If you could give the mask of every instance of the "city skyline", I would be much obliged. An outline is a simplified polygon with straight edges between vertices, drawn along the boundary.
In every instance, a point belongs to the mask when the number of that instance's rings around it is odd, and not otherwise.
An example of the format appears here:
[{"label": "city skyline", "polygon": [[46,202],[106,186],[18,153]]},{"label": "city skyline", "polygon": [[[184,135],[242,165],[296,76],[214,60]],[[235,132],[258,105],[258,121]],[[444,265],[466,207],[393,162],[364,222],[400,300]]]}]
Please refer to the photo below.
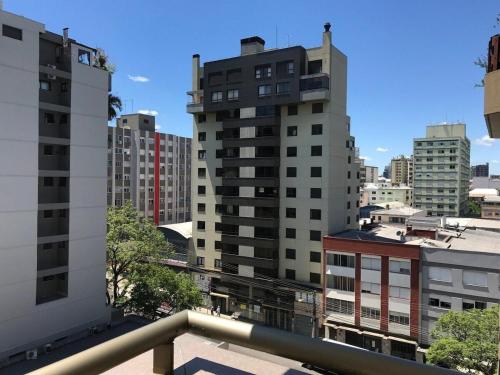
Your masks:
[{"label": "city skyline", "polygon": [[[412,139],[419,136],[427,125],[445,122],[465,122],[471,143],[471,164],[489,162],[492,175],[500,173],[500,143],[488,138],[484,126],[482,89],[473,86],[481,80],[483,72],[472,61],[485,54],[487,38],[499,30],[493,27],[497,10],[494,0],[475,5],[463,2],[459,7],[448,2],[401,5],[393,1],[382,9],[366,1],[355,5],[323,3],[322,12],[315,12],[305,4],[295,3],[293,7],[285,8],[283,1],[266,5],[267,12],[259,12],[262,7],[224,2],[217,9],[201,3],[196,8],[207,16],[197,21],[195,28],[180,17],[189,10],[185,4],[173,4],[168,7],[147,2],[139,7],[126,1],[118,10],[111,4],[85,3],[67,4],[48,0],[42,10],[36,6],[36,1],[21,2],[4,1],[5,10],[39,20],[48,20],[47,29],[58,33],[63,27],[70,26],[70,37],[89,41],[90,45],[104,48],[117,69],[113,79],[113,91],[124,99],[124,113],[143,112],[156,115],[161,131],[191,137],[191,120],[185,112],[186,91],[190,88],[189,79],[191,53],[200,53],[204,62],[228,57],[238,51],[222,49],[223,44],[235,47],[231,39],[257,35],[266,40],[266,47],[297,45],[314,46],[319,42],[317,34],[326,20],[332,22],[333,40],[349,57],[348,86],[348,113],[351,117],[352,131],[367,165],[378,166],[380,171],[398,154],[411,155]],[[213,17],[221,12],[228,14],[223,24],[213,24]],[[280,20],[274,17],[277,11],[287,15]],[[371,39],[367,39],[360,30],[368,30]],[[142,30],[150,30],[149,38],[144,38]],[[88,27],[90,18],[97,27]],[[302,20],[305,11],[309,16]],[[373,56],[367,63],[366,56]],[[391,52],[394,57],[386,59]],[[123,21],[133,18],[134,22]]]}]

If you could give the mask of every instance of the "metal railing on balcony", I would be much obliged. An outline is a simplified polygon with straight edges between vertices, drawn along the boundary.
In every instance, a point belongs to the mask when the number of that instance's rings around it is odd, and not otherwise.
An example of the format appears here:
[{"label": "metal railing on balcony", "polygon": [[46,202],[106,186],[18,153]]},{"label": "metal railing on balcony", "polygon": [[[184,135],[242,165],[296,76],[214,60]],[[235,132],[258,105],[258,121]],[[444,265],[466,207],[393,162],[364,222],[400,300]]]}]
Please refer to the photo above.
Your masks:
[{"label": "metal railing on balcony", "polygon": [[434,375],[457,374],[457,372],[437,367],[420,364],[415,362],[339,344],[332,343],[263,326],[234,321],[186,310],[170,317],[163,319],[45,367],[30,373],[34,375],[63,375],[96,374],[106,371],[147,351],[153,349],[153,372],[159,374],[174,374],[174,339],[187,331],[191,331],[197,334],[306,363],[347,375],[401,375]]}]

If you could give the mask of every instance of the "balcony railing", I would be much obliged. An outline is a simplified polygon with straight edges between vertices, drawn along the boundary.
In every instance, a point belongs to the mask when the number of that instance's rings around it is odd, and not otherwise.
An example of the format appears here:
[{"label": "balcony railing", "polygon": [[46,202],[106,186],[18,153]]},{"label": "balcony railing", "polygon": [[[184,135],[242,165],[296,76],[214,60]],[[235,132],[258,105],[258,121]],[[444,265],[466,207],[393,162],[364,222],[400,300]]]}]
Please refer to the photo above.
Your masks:
[{"label": "balcony railing", "polygon": [[234,344],[299,361],[347,375],[383,375],[434,375],[457,374],[456,372],[438,367],[420,364],[415,362],[339,344],[328,342],[267,327],[219,318],[186,310],[170,317],[163,319],[45,367],[30,373],[34,375],[60,375],[97,374],[110,369],[147,351],[153,349],[153,372],[159,374],[174,374],[174,338],[188,331],[207,337],[222,340]]},{"label": "balcony railing", "polygon": [[329,87],[330,79],[329,74],[323,73],[301,76],[300,81],[300,89],[301,101],[324,100],[329,99]]}]

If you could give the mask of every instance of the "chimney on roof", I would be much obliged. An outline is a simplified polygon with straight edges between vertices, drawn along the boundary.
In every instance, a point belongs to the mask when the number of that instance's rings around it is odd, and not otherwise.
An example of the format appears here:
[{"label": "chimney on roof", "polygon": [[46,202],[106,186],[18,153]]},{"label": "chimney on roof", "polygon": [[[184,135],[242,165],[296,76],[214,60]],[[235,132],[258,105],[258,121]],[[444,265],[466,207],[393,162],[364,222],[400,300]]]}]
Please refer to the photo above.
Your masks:
[{"label": "chimney on roof", "polygon": [[69,27],[68,29],[67,27],[63,29],[63,47],[67,47],[68,46],[69,34]]},{"label": "chimney on roof", "polygon": [[240,40],[241,46],[241,56],[245,55],[254,54],[261,52],[265,51],[264,50],[265,41],[261,38],[257,36],[252,36],[254,37],[245,38]]},{"label": "chimney on roof", "polygon": [[327,21],[324,25],[323,40],[323,47],[328,46],[330,46],[332,42],[332,37],[330,29],[331,29],[331,24],[328,22]]}]

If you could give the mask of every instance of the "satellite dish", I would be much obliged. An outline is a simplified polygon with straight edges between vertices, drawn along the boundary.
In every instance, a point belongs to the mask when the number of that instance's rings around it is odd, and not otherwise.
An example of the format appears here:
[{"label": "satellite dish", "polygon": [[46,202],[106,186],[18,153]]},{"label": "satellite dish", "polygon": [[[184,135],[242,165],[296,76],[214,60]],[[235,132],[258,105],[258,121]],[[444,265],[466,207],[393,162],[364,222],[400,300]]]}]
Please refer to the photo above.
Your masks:
[{"label": "satellite dish", "polygon": [[402,231],[397,231],[396,235],[400,236],[401,234],[402,236]]}]

